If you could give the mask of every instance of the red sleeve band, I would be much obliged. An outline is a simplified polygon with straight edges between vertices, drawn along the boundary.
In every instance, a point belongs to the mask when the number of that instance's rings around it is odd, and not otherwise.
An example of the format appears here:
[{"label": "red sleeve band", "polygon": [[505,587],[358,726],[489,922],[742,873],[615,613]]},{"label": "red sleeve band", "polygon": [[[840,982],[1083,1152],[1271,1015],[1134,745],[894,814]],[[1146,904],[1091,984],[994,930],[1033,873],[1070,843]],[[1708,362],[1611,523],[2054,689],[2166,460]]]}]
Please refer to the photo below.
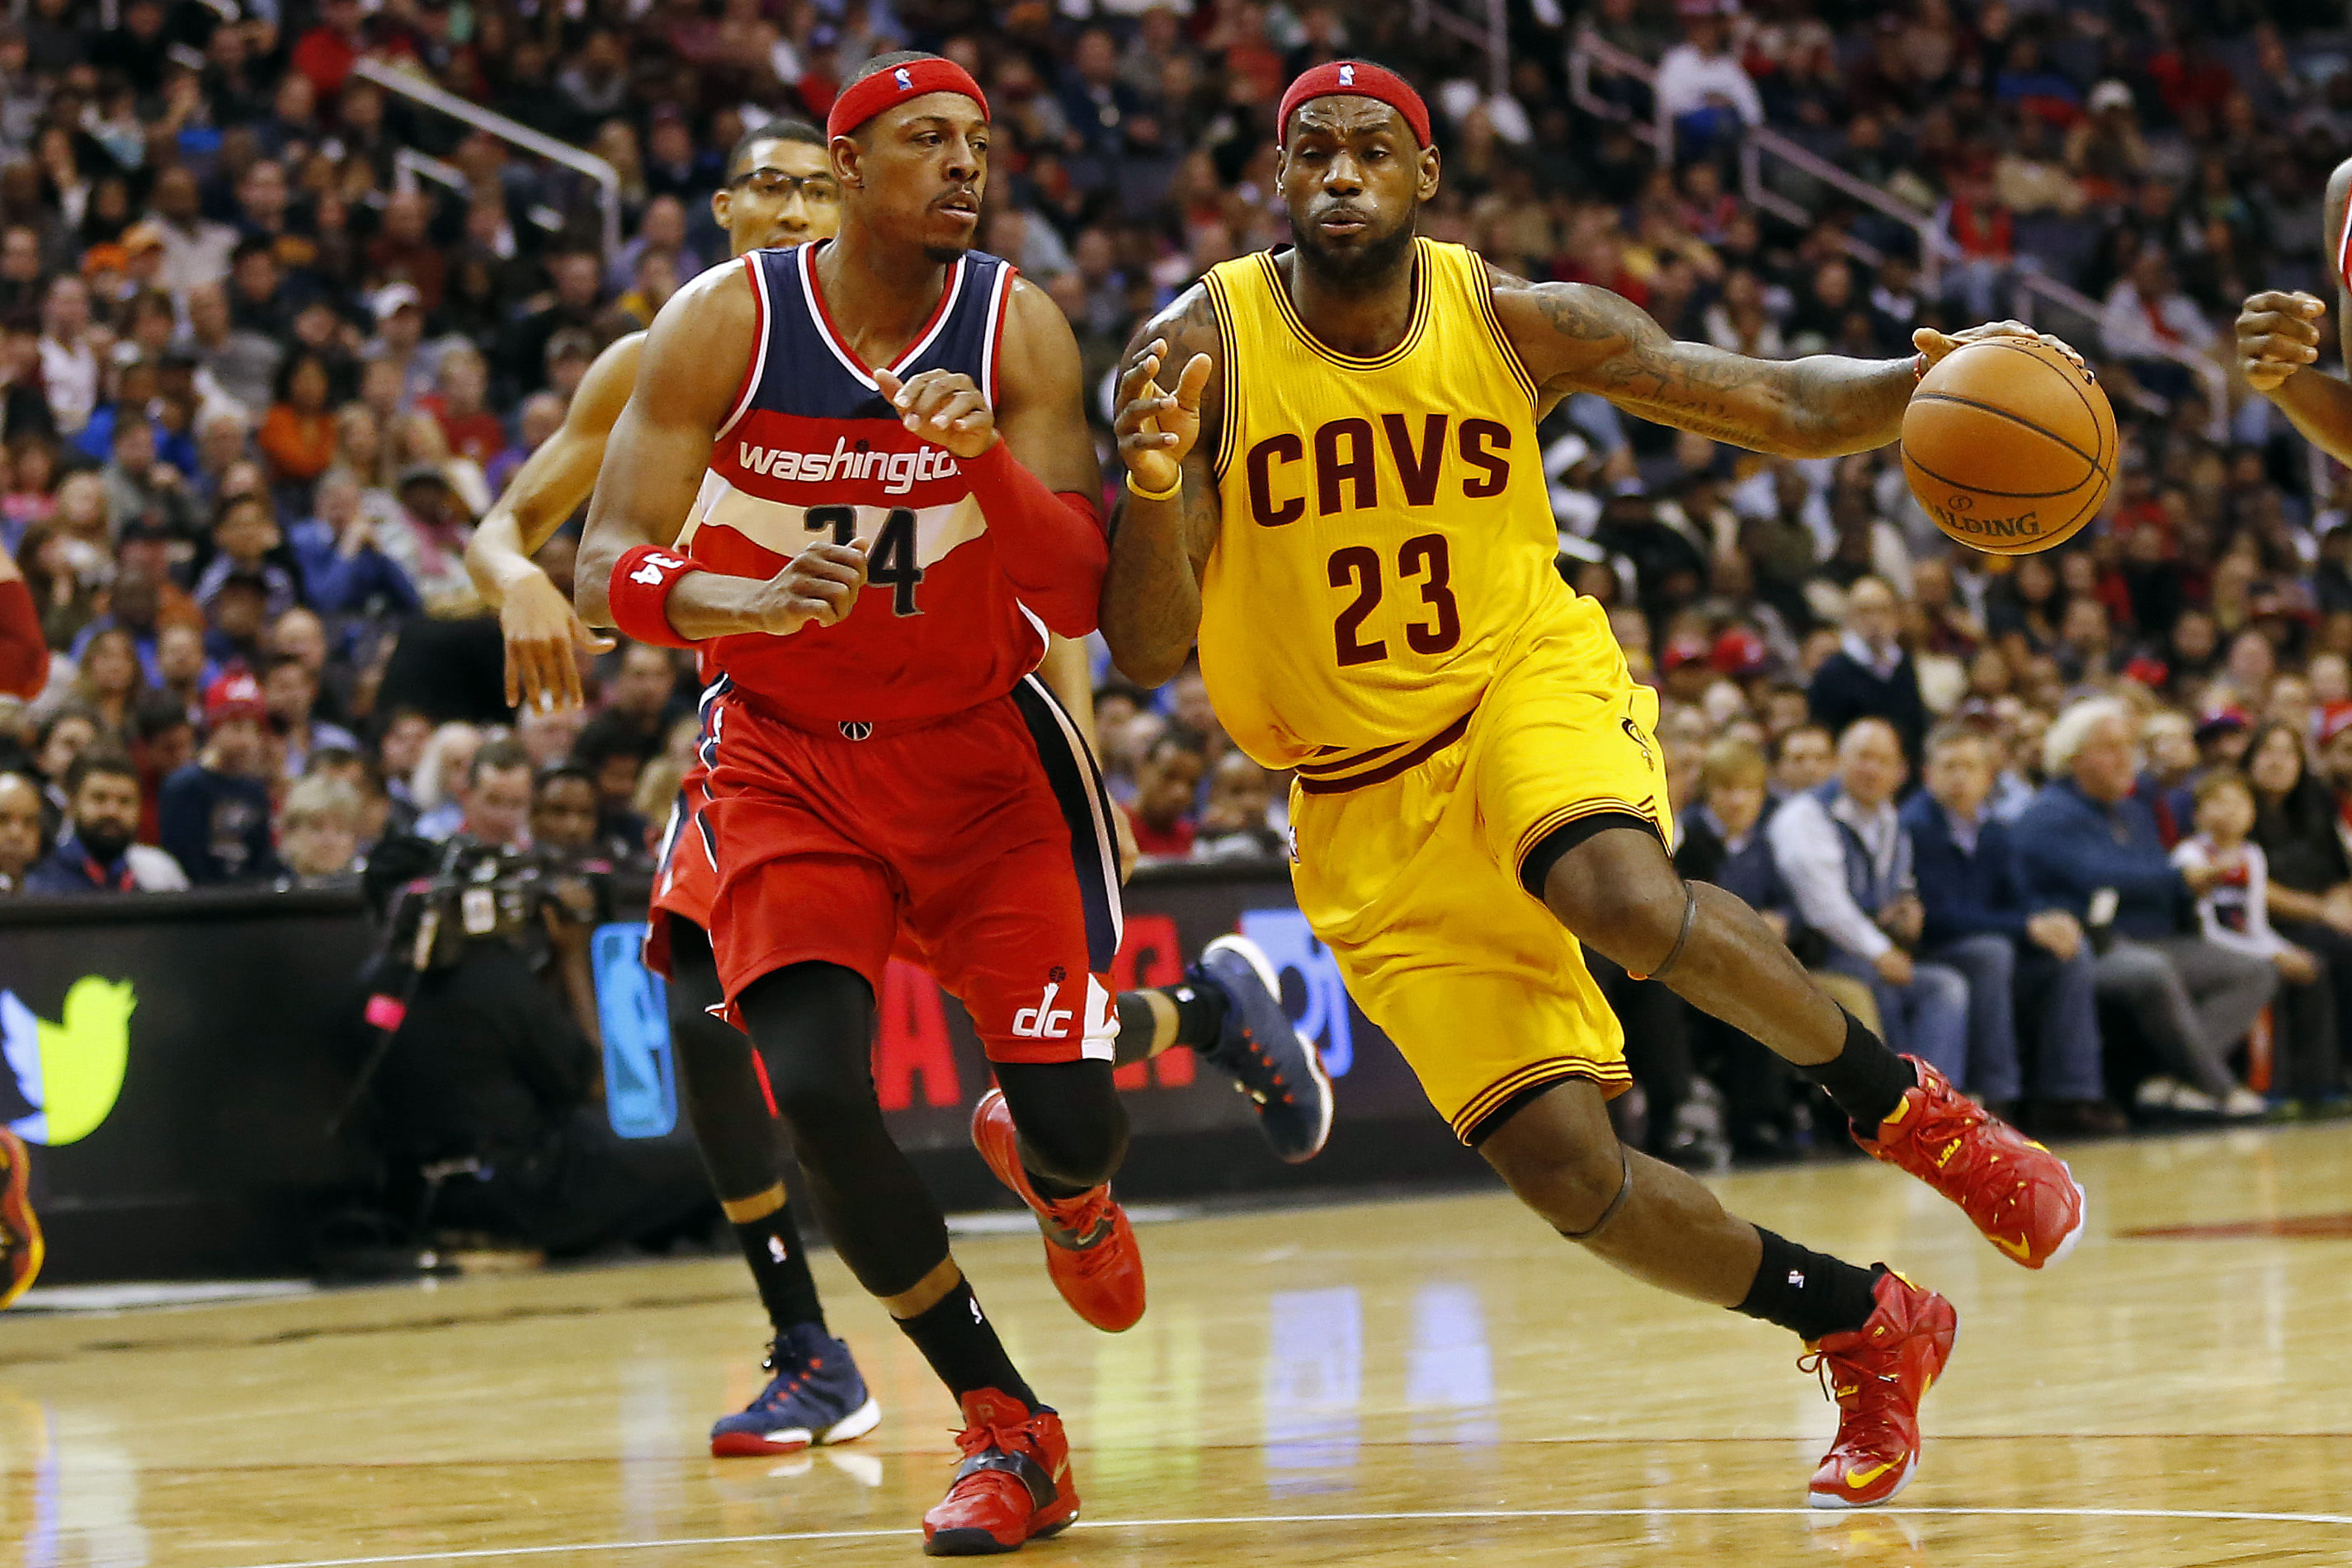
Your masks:
[{"label": "red sleeve band", "polygon": [[635,641],[656,645],[683,648],[695,646],[694,641],[678,634],[667,617],[667,600],[678,581],[700,567],[680,552],[642,544],[625,552],[614,564],[608,586],[608,601],[615,628]]},{"label": "red sleeve band", "polygon": [[1086,637],[1097,625],[1101,588],[1109,551],[1097,507],[1087,497],[1048,490],[1043,481],[1013,457],[1001,438],[978,458],[961,461],[962,472],[997,543],[997,558],[1023,602],[1054,632],[1069,638]]},{"label": "red sleeve band", "polygon": [[49,657],[35,602],[27,584],[21,579],[0,580],[0,695],[11,695],[29,699],[38,694],[46,684]]}]

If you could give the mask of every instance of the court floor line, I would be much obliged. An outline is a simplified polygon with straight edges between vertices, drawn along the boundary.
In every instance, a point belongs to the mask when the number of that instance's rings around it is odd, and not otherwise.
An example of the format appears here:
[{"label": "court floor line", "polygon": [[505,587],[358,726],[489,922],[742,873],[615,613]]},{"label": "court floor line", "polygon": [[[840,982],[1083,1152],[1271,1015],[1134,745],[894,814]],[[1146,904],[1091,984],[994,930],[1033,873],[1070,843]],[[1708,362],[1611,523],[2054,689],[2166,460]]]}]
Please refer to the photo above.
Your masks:
[{"label": "court floor line", "polygon": [[[1799,1507],[1717,1506],[1407,1511],[1080,1521],[1072,1530],[1093,1531],[1315,1523],[1375,1523],[1397,1521],[1496,1521],[1562,1519],[1634,1519],[1665,1517],[1798,1517],[1825,1521],[1862,1516]],[[912,1529],[870,1529],[547,1544],[268,1563],[248,1568],[370,1568],[383,1564],[451,1562],[597,1552],[650,1551],[720,1545],[883,1539],[914,1535]],[[1868,1512],[1884,1517],[2034,1518],[2273,1523],[2352,1527],[2352,1514],[2116,1507],[1991,1507],[1935,1506],[1882,1509]]]}]

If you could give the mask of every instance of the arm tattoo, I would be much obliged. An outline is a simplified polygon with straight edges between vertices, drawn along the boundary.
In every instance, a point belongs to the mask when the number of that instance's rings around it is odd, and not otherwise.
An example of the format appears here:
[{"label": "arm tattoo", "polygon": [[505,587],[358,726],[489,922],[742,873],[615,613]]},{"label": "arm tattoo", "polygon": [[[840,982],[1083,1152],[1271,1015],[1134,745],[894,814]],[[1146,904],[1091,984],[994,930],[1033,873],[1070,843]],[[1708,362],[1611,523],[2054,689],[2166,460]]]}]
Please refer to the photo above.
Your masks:
[{"label": "arm tattoo", "polygon": [[1542,391],[1548,405],[1574,392],[1591,392],[1641,417],[1752,449],[1794,455],[1826,455],[1875,447],[1895,438],[1913,382],[1902,361],[1865,361],[1824,355],[1789,362],[1749,359],[1701,344],[1675,341],[1639,307],[1603,288],[1570,284],[1518,287],[1539,319],[1541,339],[1526,356],[1543,369]]}]

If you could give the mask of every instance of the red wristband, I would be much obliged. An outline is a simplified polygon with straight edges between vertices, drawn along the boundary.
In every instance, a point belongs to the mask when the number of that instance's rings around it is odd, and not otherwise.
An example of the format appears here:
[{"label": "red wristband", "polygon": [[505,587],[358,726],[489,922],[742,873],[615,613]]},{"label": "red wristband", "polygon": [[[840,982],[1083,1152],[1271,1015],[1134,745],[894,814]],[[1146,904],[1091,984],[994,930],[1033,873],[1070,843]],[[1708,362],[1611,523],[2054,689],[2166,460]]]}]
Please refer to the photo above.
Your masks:
[{"label": "red wristband", "polygon": [[614,564],[608,585],[608,601],[615,628],[635,641],[656,645],[684,648],[694,646],[694,641],[679,634],[667,619],[667,599],[678,581],[699,567],[679,551],[642,544],[625,552]]}]

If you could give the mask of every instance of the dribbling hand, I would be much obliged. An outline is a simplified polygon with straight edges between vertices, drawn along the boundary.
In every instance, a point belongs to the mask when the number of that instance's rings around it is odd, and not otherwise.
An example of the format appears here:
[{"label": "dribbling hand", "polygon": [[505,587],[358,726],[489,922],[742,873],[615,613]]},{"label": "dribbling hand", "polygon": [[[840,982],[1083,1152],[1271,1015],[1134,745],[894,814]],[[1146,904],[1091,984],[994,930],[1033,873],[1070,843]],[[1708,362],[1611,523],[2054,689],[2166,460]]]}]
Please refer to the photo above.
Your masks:
[{"label": "dribbling hand", "polygon": [[2309,293],[2268,291],[2248,298],[2235,324],[2239,366],[2249,385],[2259,393],[2273,391],[2297,371],[2317,361],[2321,326],[2326,308],[2323,301]]},{"label": "dribbling hand", "polygon": [[866,577],[866,559],[870,541],[861,538],[845,546],[826,541],[807,546],[768,582],[758,615],[759,630],[775,635],[789,635],[807,625],[828,626],[838,624],[852,612]]},{"label": "dribbling hand", "polygon": [[899,413],[906,429],[964,459],[978,458],[998,439],[992,411],[970,374],[936,370],[925,371],[904,382],[887,370],[875,371],[876,385]]},{"label": "dribbling hand", "polygon": [[1181,464],[1198,440],[1202,400],[1213,365],[1207,354],[1197,354],[1182,368],[1173,392],[1162,391],[1156,379],[1169,348],[1165,339],[1154,339],[1141,351],[1123,374],[1119,385],[1119,409],[1114,427],[1121,457],[1136,487],[1156,492],[1166,491],[1179,483]]},{"label": "dribbling hand", "polygon": [[1929,328],[1916,329],[1911,338],[1916,349],[1925,355],[1930,367],[1961,346],[1988,339],[2018,338],[2032,339],[2064,354],[2078,369],[2089,369],[2081,354],[2063,340],[2052,334],[2041,333],[2026,323],[2007,319],[1977,325],[1949,335]]}]

